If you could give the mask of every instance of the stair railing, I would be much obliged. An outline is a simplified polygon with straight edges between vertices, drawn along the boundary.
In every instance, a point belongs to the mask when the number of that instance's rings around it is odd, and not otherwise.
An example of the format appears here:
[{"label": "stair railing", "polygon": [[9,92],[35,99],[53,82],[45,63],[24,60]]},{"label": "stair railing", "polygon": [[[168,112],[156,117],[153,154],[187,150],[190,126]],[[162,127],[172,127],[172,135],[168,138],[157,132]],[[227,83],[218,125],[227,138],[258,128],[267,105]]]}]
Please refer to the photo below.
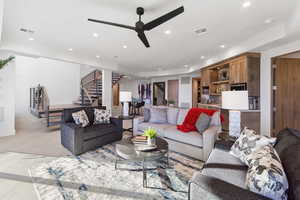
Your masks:
[{"label": "stair railing", "polygon": [[82,106],[84,103],[84,97],[85,93],[92,105],[93,101],[88,91],[88,88],[94,87],[98,93],[100,89],[98,85],[99,81],[103,80],[102,79],[102,72],[99,70],[95,70],[85,76],[81,79],[81,102]]},{"label": "stair railing", "polygon": [[86,93],[86,97],[87,95],[89,102],[90,100],[91,105],[93,102],[93,101],[89,93],[86,88],[85,88],[81,86],[81,103],[83,107],[84,103],[84,96]]}]

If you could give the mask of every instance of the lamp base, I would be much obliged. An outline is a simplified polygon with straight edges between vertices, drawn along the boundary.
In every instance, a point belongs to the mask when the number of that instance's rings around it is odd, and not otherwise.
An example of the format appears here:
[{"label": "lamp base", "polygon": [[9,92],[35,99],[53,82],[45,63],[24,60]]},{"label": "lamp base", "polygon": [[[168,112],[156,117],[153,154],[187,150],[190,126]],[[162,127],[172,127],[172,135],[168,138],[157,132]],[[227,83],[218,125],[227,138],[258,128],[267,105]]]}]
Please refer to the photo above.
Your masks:
[{"label": "lamp base", "polygon": [[124,116],[128,117],[129,115],[129,103],[128,102],[124,102],[123,105],[123,116]]}]

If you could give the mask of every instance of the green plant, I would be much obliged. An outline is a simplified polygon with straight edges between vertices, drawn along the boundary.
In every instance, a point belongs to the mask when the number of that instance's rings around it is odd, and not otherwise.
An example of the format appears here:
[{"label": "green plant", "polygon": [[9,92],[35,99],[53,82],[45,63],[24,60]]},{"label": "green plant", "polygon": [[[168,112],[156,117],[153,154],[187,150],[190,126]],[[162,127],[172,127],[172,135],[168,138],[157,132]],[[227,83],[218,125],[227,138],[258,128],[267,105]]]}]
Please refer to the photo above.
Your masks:
[{"label": "green plant", "polygon": [[8,63],[14,59],[16,58],[14,56],[10,56],[9,58],[2,60],[0,60],[0,70]]},{"label": "green plant", "polygon": [[169,99],[168,104],[175,104],[175,101],[174,100],[170,100]]},{"label": "green plant", "polygon": [[147,128],[149,129],[145,130],[143,136],[146,136],[150,138],[151,139],[152,139],[156,137],[157,137],[157,131],[156,130],[152,128]]}]

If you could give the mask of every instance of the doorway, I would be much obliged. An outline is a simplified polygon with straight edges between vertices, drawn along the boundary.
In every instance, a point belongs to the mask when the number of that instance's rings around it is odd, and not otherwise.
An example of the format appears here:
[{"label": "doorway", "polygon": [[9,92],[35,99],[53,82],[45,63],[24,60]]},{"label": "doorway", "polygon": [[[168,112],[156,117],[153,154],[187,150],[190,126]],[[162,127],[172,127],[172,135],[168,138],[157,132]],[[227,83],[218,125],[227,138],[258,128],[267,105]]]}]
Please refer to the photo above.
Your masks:
[{"label": "doorway", "polygon": [[273,85],[276,87],[273,87],[273,135],[283,129],[288,127],[289,128],[300,129],[300,125],[299,121],[300,117],[300,105],[298,102],[300,99],[300,93],[297,91],[300,91],[300,52],[295,53],[279,57],[273,59]]},{"label": "doorway", "polygon": [[160,105],[165,105],[165,82],[156,82],[154,83],[153,84],[153,105],[159,106]]},{"label": "doorway", "polygon": [[168,104],[172,104],[176,107],[178,107],[178,101],[179,85],[179,80],[168,80]]}]

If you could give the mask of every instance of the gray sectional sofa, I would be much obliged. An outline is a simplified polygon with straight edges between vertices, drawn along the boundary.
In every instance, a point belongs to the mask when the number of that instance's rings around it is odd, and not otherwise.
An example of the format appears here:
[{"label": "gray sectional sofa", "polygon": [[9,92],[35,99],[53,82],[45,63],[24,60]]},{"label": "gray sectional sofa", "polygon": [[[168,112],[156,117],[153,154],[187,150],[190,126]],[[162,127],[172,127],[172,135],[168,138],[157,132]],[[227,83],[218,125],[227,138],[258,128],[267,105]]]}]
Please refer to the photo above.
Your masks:
[{"label": "gray sectional sofa", "polygon": [[160,107],[163,109],[167,109],[167,115],[168,123],[153,123],[149,121],[145,121],[145,117],[136,117],[134,120],[134,125],[133,129],[135,135],[139,135],[143,133],[143,131],[150,127],[155,128],[157,131],[159,136],[167,140],[169,145],[169,149],[201,160],[206,161],[213,148],[218,134],[221,130],[220,112],[215,113],[219,117],[214,117],[219,120],[212,120],[208,129],[201,133],[195,131],[193,132],[184,133],[178,130],[177,131],[177,126],[182,124],[187,113],[189,109],[184,109],[169,107]]},{"label": "gray sectional sofa", "polygon": [[[247,167],[238,159],[229,154],[230,145],[228,149],[215,148],[210,155],[202,171],[195,174],[194,175],[190,182],[189,189],[189,200],[204,200],[208,199],[215,200],[266,200],[267,198],[248,190],[245,184],[246,175],[247,171]],[[286,129],[277,134],[277,143],[275,144],[275,148],[280,158],[289,182],[288,200],[300,200],[300,175],[299,171],[300,167],[300,132],[292,129]]]}]

